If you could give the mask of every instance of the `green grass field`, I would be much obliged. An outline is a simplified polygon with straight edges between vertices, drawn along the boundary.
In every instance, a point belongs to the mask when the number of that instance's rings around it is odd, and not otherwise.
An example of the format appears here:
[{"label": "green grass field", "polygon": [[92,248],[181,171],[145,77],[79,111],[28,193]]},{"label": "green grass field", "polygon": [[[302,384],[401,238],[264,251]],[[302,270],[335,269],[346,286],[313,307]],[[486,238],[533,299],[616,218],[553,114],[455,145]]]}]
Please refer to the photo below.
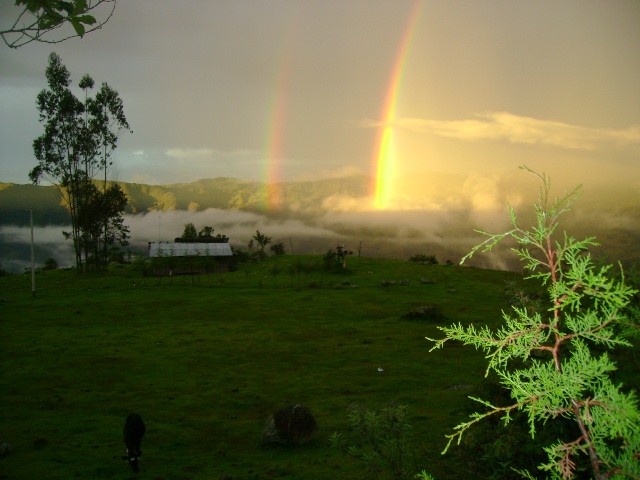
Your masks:
[{"label": "green grass field", "polygon": [[[484,381],[485,362],[481,353],[455,345],[430,354],[426,336],[442,336],[432,321],[401,319],[408,310],[423,305],[438,304],[447,318],[440,325],[456,322],[497,325],[501,321],[500,309],[506,308],[505,281],[521,278],[515,273],[448,266],[430,266],[401,261],[349,257],[350,275],[331,274],[315,268],[321,258],[286,256],[240,267],[238,271],[198,277],[144,278],[127,266],[104,274],[77,275],[67,271],[49,271],[37,275],[37,295],[31,296],[30,276],[0,276],[0,442],[9,442],[14,450],[0,459],[0,479],[12,479],[219,479],[223,473],[237,479],[356,479],[377,478],[362,463],[327,445],[330,434],[346,427],[348,404],[358,401],[375,410],[393,401],[408,405],[416,472],[425,469],[441,480],[451,478],[482,478],[488,475],[450,454],[440,456],[448,432],[467,415],[472,388],[451,388],[463,385],[472,387]],[[320,429],[312,443],[298,447],[261,447],[261,433],[267,417],[280,407],[302,402],[313,411]],[[124,452],[122,429],[127,413],[140,412],[147,425],[140,473],[136,476],[120,457]]]}]

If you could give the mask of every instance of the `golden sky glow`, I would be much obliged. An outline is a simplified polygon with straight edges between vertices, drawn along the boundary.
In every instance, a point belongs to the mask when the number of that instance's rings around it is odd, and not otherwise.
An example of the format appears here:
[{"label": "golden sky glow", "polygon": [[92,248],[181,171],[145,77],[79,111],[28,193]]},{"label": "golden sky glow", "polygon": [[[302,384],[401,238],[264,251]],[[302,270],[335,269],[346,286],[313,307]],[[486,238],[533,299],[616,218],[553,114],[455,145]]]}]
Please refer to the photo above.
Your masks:
[{"label": "golden sky glow", "polygon": [[[134,134],[121,138],[114,174],[121,180],[154,183],[184,182],[220,176],[276,181],[354,174],[371,175],[375,180],[368,206],[391,209],[430,205],[434,200],[410,181],[433,172],[463,175],[483,185],[512,174],[518,165],[526,164],[566,183],[623,182],[640,186],[640,28],[640,3],[635,0],[604,2],[588,0],[518,2],[488,1],[372,0],[248,1],[223,2],[199,0],[177,3],[172,0],[141,0],[119,3],[114,16],[99,32],[57,45],[31,45],[19,50],[0,49],[0,181],[28,183],[27,174],[34,164],[31,143],[40,132],[34,98],[43,87],[48,53],[56,50],[76,81],[89,72],[98,84],[104,80],[120,93]],[[11,18],[12,2],[2,2],[0,18]]]}]

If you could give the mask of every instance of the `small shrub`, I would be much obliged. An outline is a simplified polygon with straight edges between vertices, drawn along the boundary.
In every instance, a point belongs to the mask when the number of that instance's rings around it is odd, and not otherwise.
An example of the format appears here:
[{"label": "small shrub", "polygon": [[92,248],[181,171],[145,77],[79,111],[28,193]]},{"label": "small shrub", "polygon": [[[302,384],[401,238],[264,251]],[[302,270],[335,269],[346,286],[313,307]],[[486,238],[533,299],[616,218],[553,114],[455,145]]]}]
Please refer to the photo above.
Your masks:
[{"label": "small shrub", "polygon": [[415,254],[417,255],[412,255],[409,259],[410,262],[418,263],[428,265],[436,265],[439,263],[435,256],[436,255],[434,255]]},{"label": "small shrub", "polygon": [[262,261],[268,257],[267,253],[265,250],[266,246],[272,242],[272,238],[262,233],[257,230],[255,235],[251,238],[249,249],[252,250],[254,239],[260,249],[255,252],[254,256],[257,261]]},{"label": "small shrub", "polygon": [[337,289],[350,289],[357,288],[358,286],[351,283],[352,282],[346,281],[344,281],[340,283],[335,285],[334,288]]},{"label": "small shrub", "polygon": [[275,255],[284,255],[285,253],[285,247],[283,242],[279,242],[270,246],[270,248],[271,252]]},{"label": "small shrub", "polygon": [[236,265],[243,263],[247,263],[251,261],[251,253],[246,251],[241,248],[231,246],[233,263]]},{"label": "small shrub", "polygon": [[445,317],[440,306],[438,305],[424,305],[412,309],[405,313],[401,318],[405,319],[428,320],[437,322],[445,319]]},{"label": "small shrub", "polygon": [[391,403],[377,411],[372,411],[359,404],[355,403],[348,408],[348,423],[349,429],[347,435],[335,431],[330,438],[330,446],[344,451],[353,457],[364,461],[370,470],[377,472],[384,470],[390,470],[393,480],[401,480],[408,479],[414,476],[411,469],[412,461],[412,455],[409,447],[410,431],[412,427],[407,423],[407,406]]},{"label": "small shrub", "polygon": [[58,264],[55,259],[51,258],[48,258],[44,263],[42,270],[46,271],[47,270],[54,270],[58,268]]},{"label": "small shrub", "polygon": [[383,280],[380,282],[380,286],[383,287],[395,286],[398,285],[405,286],[410,284],[409,280],[405,279],[402,279],[397,281],[393,280]]},{"label": "small shrub", "polygon": [[343,245],[338,245],[335,251],[331,249],[325,254],[323,258],[326,269],[333,272],[339,272],[343,273],[348,272],[346,264],[346,257],[353,255],[354,252],[346,249]]}]

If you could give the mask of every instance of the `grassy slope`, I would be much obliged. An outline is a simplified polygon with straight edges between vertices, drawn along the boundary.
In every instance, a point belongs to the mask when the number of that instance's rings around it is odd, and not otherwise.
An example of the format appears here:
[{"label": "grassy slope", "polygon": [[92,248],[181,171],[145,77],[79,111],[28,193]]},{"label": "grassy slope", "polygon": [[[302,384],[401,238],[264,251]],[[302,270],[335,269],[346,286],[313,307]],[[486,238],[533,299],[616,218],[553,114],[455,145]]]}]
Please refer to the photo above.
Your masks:
[{"label": "grassy slope", "polygon": [[[424,266],[401,261],[350,258],[353,274],[348,277],[317,272],[304,275],[270,274],[274,259],[230,273],[201,278],[193,285],[190,278],[143,279],[124,269],[105,277],[88,275],[80,278],[69,272],[56,271],[39,274],[37,296],[30,295],[30,279],[25,276],[0,277],[0,371],[0,440],[11,443],[16,450],[0,459],[0,479],[132,478],[132,474],[120,456],[123,452],[122,429],[127,412],[138,411],[147,423],[140,478],[159,479],[211,479],[227,473],[234,478],[337,479],[372,478],[362,465],[326,445],[331,432],[346,427],[346,405],[357,400],[375,409],[394,399],[408,406],[417,456],[417,468],[437,473],[437,479],[478,477],[450,457],[440,457],[445,435],[459,421],[470,390],[449,389],[452,385],[481,383],[485,364],[481,354],[467,348],[454,347],[432,353],[424,336],[440,336],[433,324],[399,319],[414,306],[439,303],[448,317],[447,323],[497,321],[504,302],[504,280],[516,278],[513,273],[444,266]],[[260,448],[260,434],[267,416],[280,407],[294,403],[305,403],[315,413],[320,429],[313,443],[299,448]],[[288,264],[315,265],[318,258],[287,256],[278,261],[284,272]],[[380,281],[407,279],[411,283],[381,288]],[[358,288],[331,288],[346,279]],[[423,276],[435,280],[435,284],[420,283]],[[307,288],[312,281],[323,288]]]}]

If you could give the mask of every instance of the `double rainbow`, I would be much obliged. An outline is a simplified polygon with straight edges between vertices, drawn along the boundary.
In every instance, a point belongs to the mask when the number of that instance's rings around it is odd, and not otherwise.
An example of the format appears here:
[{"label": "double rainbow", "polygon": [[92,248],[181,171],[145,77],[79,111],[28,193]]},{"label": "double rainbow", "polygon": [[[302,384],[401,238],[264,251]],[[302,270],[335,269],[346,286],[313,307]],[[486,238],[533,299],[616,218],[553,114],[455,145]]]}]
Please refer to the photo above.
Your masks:
[{"label": "double rainbow", "polygon": [[[394,133],[393,123],[395,119],[397,101],[405,66],[413,35],[420,13],[423,0],[415,0],[396,53],[380,119],[372,169],[374,179],[371,187],[375,209],[384,209],[389,207],[391,198],[394,177],[393,170],[395,162]],[[284,37],[286,48],[282,49],[282,53],[276,75],[274,93],[269,105],[269,128],[267,132],[266,190],[265,207],[271,209],[281,207],[283,199],[280,185],[284,152],[285,127],[287,118],[287,103],[292,73],[292,46],[298,30],[294,26]],[[293,21],[289,25],[297,25],[301,22]]]}]

